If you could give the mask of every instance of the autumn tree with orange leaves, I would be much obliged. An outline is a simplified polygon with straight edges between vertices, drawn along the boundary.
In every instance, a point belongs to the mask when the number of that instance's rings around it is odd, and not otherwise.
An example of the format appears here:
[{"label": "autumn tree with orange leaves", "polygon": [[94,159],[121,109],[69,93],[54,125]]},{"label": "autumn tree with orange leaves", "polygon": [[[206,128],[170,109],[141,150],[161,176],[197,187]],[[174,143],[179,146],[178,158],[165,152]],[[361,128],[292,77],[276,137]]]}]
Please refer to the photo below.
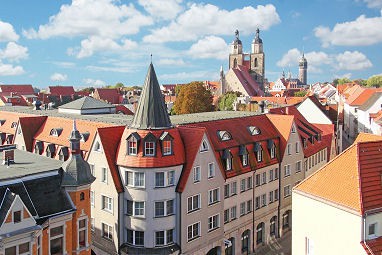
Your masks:
[{"label": "autumn tree with orange leaves", "polygon": [[212,100],[212,96],[211,91],[207,90],[203,85],[203,82],[192,82],[185,85],[180,86],[179,92],[174,105],[174,110],[175,114],[185,114],[203,112],[208,112],[213,110]]}]

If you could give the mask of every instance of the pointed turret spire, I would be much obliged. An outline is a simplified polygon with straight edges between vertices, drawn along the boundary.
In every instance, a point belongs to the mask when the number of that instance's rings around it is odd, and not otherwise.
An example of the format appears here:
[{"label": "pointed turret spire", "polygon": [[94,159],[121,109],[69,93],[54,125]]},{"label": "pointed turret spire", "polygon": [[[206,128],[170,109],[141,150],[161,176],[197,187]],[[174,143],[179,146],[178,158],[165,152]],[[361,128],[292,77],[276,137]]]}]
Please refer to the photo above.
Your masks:
[{"label": "pointed turret spire", "polygon": [[80,144],[81,136],[79,132],[76,127],[76,120],[73,120],[73,129],[69,138],[70,144],[71,154],[68,160],[64,162],[62,166],[63,172],[62,177],[62,181],[61,185],[64,186],[76,187],[84,185],[90,184],[94,182],[95,178],[91,173],[90,166],[82,157],[80,148]]},{"label": "pointed turret spire", "polygon": [[163,98],[154,68],[152,62],[150,64],[141,95],[136,112],[135,113],[133,121],[130,127],[138,129],[164,129],[172,127],[165,103],[164,102]]}]

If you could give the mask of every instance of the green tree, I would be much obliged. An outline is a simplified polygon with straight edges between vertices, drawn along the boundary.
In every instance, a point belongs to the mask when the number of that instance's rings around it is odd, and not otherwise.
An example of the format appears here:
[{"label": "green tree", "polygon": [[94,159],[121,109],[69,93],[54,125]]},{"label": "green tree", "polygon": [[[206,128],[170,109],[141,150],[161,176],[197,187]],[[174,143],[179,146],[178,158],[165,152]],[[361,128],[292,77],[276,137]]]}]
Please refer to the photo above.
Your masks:
[{"label": "green tree", "polygon": [[367,86],[370,87],[382,87],[382,75],[376,75],[369,77],[369,79],[367,81]]},{"label": "green tree", "polygon": [[87,87],[83,89],[80,90],[86,92],[91,93],[95,91],[95,88],[93,87]]},{"label": "green tree", "polygon": [[303,90],[302,91],[298,91],[294,93],[294,96],[297,97],[304,97],[307,93],[307,91]]},{"label": "green tree", "polygon": [[176,114],[185,114],[203,112],[208,112],[213,110],[212,101],[212,95],[210,91],[205,89],[202,82],[192,82],[181,86],[179,93],[177,97],[173,108]]},{"label": "green tree", "polygon": [[114,88],[119,88],[124,87],[124,84],[119,82],[118,84],[117,82],[114,86]]},{"label": "green tree", "polygon": [[341,85],[345,83],[349,83],[352,81],[350,79],[345,77],[346,78],[342,78],[338,79],[338,85]]},{"label": "green tree", "polygon": [[237,98],[237,93],[233,92],[228,92],[223,95],[220,96],[218,100],[218,109],[221,111],[226,111],[226,110],[230,111],[234,110],[234,109],[233,105]]}]

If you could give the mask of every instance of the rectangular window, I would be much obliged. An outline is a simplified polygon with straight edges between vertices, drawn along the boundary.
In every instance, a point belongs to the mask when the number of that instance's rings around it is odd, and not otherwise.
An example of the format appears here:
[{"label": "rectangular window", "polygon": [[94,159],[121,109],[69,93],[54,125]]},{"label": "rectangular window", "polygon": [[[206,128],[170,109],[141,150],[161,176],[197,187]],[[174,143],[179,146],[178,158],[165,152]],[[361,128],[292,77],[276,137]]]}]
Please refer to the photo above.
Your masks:
[{"label": "rectangular window", "polygon": [[277,180],[278,178],[279,173],[279,169],[277,168],[275,168],[274,175],[274,180]]},{"label": "rectangular window", "polygon": [[175,184],[175,171],[170,171],[168,172],[167,173],[167,178],[168,184],[167,182],[168,186],[176,185]]},{"label": "rectangular window", "polygon": [[200,222],[198,222],[188,226],[187,229],[188,237],[188,241],[191,241],[199,237],[200,237]]},{"label": "rectangular window", "polygon": [[212,162],[208,164],[208,178],[213,178],[215,175],[215,166],[213,162]]},{"label": "rectangular window", "polygon": [[86,247],[87,243],[86,238],[87,240],[87,220],[85,219],[81,219],[83,220],[79,220],[78,225],[78,235],[79,247],[81,248]]},{"label": "rectangular window", "polygon": [[270,191],[269,194],[269,203],[272,203],[274,198],[273,191]]},{"label": "rectangular window", "polygon": [[261,197],[261,206],[263,207],[267,205],[266,194],[263,194]]},{"label": "rectangular window", "polygon": [[137,140],[134,138],[133,138],[129,140],[128,143],[128,155],[137,155]]},{"label": "rectangular window", "polygon": [[266,184],[267,183],[266,172],[263,172],[262,175],[262,185]]},{"label": "rectangular window", "polygon": [[164,245],[165,243],[165,231],[158,231],[156,232],[155,233],[155,241],[156,239],[155,243],[157,246]]},{"label": "rectangular window", "polygon": [[163,201],[159,201],[161,202],[155,202],[155,217],[160,217],[165,215],[165,202]]},{"label": "rectangular window", "polygon": [[242,216],[246,214],[246,209],[245,211],[246,207],[246,202],[242,202],[241,204],[240,202],[240,216]]},{"label": "rectangular window", "polygon": [[164,187],[165,185],[165,173],[163,172],[156,172],[155,175],[155,187]]},{"label": "rectangular window", "polygon": [[300,151],[300,146],[298,141],[297,140],[295,147],[296,145],[296,153],[299,153]]},{"label": "rectangular window", "polygon": [[219,228],[220,223],[219,222],[219,214],[215,215],[214,215],[208,218],[208,231],[211,231],[216,229]]},{"label": "rectangular window", "polygon": [[248,165],[248,154],[243,154],[242,157],[242,163],[244,167]]},{"label": "rectangular window", "polygon": [[260,186],[260,174],[256,174],[255,179],[255,183],[256,187],[259,186]]},{"label": "rectangular window", "polygon": [[273,181],[274,176],[273,175],[273,169],[271,169],[269,173],[269,182]]},{"label": "rectangular window", "polygon": [[246,190],[246,179],[241,179],[240,184],[240,191],[243,192]]},{"label": "rectangular window", "polygon": [[284,187],[284,197],[286,197],[290,196],[290,185],[288,185]]},{"label": "rectangular window", "polygon": [[193,196],[189,197],[188,198],[188,213],[192,212],[193,211],[197,210],[201,208],[201,203],[200,198],[201,198],[200,194],[196,195]]},{"label": "rectangular window", "polygon": [[109,239],[113,239],[113,227],[107,224],[103,223],[102,224],[102,237]]},{"label": "rectangular window", "polygon": [[103,167],[102,170],[102,182],[107,183],[108,181],[107,169]]},{"label": "rectangular window", "polygon": [[226,160],[226,169],[227,171],[232,170],[232,157],[228,157]]},{"label": "rectangular window", "polygon": [[237,182],[235,181],[236,182],[232,182],[231,185],[231,196],[234,195],[238,194],[237,193]]},{"label": "rectangular window", "polygon": [[279,198],[279,191],[277,188],[274,192],[274,199],[276,202]]},{"label": "rectangular window", "polygon": [[172,142],[169,140],[164,140],[165,141],[162,141],[163,149],[163,153],[164,157],[166,155],[172,155],[172,151],[171,144]]},{"label": "rectangular window", "polygon": [[253,185],[253,180],[252,176],[251,176],[247,178],[247,187],[248,189],[252,189]]},{"label": "rectangular window", "polygon": [[126,171],[126,185],[134,187],[143,188],[145,187],[145,174],[142,172],[134,172]]},{"label": "rectangular window", "polygon": [[102,209],[109,212],[112,212],[113,208],[113,203],[112,198],[105,196],[102,195],[101,198],[102,196]]},{"label": "rectangular window", "polygon": [[276,154],[276,147],[277,146],[273,145],[270,150],[270,155],[271,159],[275,158]]},{"label": "rectangular window", "polygon": [[21,210],[17,211],[14,211],[13,214],[13,221],[14,223],[18,223],[21,222]]},{"label": "rectangular window", "polygon": [[257,151],[257,161],[260,162],[262,161],[263,156],[263,152],[261,148]]},{"label": "rectangular window", "polygon": [[174,233],[173,229],[169,229],[171,230],[167,230],[166,233],[166,243],[169,244],[173,243],[174,242],[173,235],[173,231]]},{"label": "rectangular window", "polygon": [[170,215],[174,214],[174,200],[170,200],[166,201],[166,215]]},{"label": "rectangular window", "polygon": [[155,242],[156,246],[159,246],[173,243],[173,229],[169,229],[171,230],[163,231],[159,231],[155,232]]},{"label": "rectangular window", "polygon": [[291,144],[288,144],[287,147],[287,154],[290,155],[291,155]]},{"label": "rectangular window", "polygon": [[145,142],[145,156],[155,156],[155,143],[153,142]]},{"label": "rectangular window", "polygon": [[299,162],[296,162],[296,173],[299,172],[301,172],[301,161],[297,161]]},{"label": "rectangular window", "polygon": [[255,208],[256,210],[260,208],[260,196],[257,196],[255,199]]},{"label": "rectangular window", "polygon": [[230,220],[230,214],[229,209],[225,209],[227,210],[224,210],[224,223],[228,223]]},{"label": "rectangular window", "polygon": [[285,165],[284,168],[284,175],[285,177],[290,176],[291,172],[290,171],[290,165]]},{"label": "rectangular window", "polygon": [[229,184],[225,184],[224,187],[224,198],[228,198],[230,195],[230,185]]},{"label": "rectangular window", "polygon": [[144,232],[142,231],[135,231],[128,229],[127,230],[127,243],[128,243],[139,246],[143,246],[144,244]]},{"label": "rectangular window", "polygon": [[95,172],[94,171],[95,167],[94,164],[89,164],[91,172],[92,175],[95,176]]},{"label": "rectangular window", "polygon": [[220,195],[219,193],[220,189],[218,188],[211,190],[208,191],[208,204],[210,205],[216,203],[220,201]]},{"label": "rectangular window", "polygon": [[145,215],[145,211],[144,206],[145,208],[144,202],[140,202],[136,201],[134,203],[134,216],[143,216]]},{"label": "rectangular window", "polygon": [[51,228],[50,231],[50,254],[53,255],[57,255],[64,254],[64,250],[63,246],[64,240],[64,230],[63,232],[64,227],[62,226],[57,226],[59,227]]},{"label": "rectangular window", "polygon": [[201,178],[201,171],[200,166],[196,166],[195,168],[194,166],[194,173],[193,177],[194,183],[199,182],[200,182]]},{"label": "rectangular window", "polygon": [[252,200],[248,200],[250,201],[247,201],[247,213],[253,212],[252,211]]},{"label": "rectangular window", "polygon": [[376,233],[377,223],[371,223],[373,224],[369,224],[368,229],[368,235],[372,237],[376,236]]},{"label": "rectangular window", "polygon": [[95,202],[94,191],[90,191],[90,202],[92,207],[96,206],[95,205]]},{"label": "rectangular window", "polygon": [[233,206],[231,209],[231,220],[237,219],[236,218],[236,206]]}]

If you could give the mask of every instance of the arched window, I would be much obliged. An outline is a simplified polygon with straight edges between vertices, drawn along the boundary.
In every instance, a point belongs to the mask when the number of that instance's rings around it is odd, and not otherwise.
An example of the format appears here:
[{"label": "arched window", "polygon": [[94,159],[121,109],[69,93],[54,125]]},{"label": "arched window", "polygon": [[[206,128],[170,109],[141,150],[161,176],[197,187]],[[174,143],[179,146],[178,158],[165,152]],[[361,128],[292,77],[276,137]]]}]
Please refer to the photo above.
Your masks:
[{"label": "arched window", "polygon": [[200,150],[200,152],[203,152],[208,151],[208,145],[207,141],[203,140],[202,143]]},{"label": "arched window", "polygon": [[263,242],[263,238],[264,224],[263,222],[262,222],[258,224],[256,230],[256,243],[259,244]]},{"label": "arched window", "polygon": [[225,242],[225,255],[234,255],[235,253],[235,239],[236,238],[232,237],[227,240],[230,242]]},{"label": "arched window", "polygon": [[237,59],[235,57],[233,64],[233,68],[237,68]]},{"label": "arched window", "polygon": [[276,225],[277,217],[275,216],[273,216],[270,221],[270,234],[271,236],[275,236],[276,234]]},{"label": "arched window", "polygon": [[249,247],[250,235],[250,230],[246,229],[248,230],[245,230],[242,234],[241,238],[242,248],[242,252],[244,252],[249,251]]},{"label": "arched window", "polygon": [[254,60],[254,67],[257,67],[258,65],[258,59],[256,57]]},{"label": "arched window", "polygon": [[85,199],[85,195],[84,192],[81,192],[80,195],[80,201],[83,201]]}]

